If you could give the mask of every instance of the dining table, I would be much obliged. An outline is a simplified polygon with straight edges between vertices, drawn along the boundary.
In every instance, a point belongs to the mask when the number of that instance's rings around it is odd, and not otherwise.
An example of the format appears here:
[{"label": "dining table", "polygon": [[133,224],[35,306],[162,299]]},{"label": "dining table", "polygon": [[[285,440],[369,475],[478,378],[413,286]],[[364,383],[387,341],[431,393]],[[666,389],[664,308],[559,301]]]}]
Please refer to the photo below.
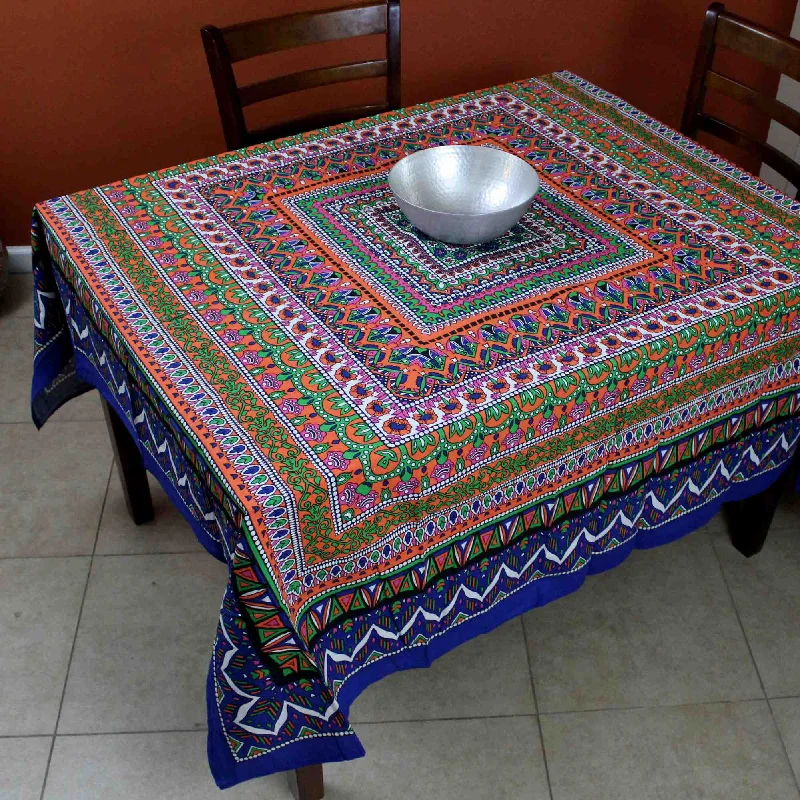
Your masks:
[{"label": "dining table", "polygon": [[[146,472],[153,474],[208,552],[229,567],[218,619],[209,619],[208,759],[219,787],[287,770],[304,800],[323,796],[322,764],[365,755],[347,711],[366,686],[396,671],[427,666],[449,650],[529,610],[577,590],[589,575],[616,567],[635,550],[666,544],[702,526],[727,504],[734,544],[748,555],[763,544],[777,491],[789,477],[800,434],[800,203],[607,91],[569,72],[559,72],[411,107],[176,166],[42,202],[33,213],[35,355],[31,408],[38,427],[67,400],[93,388],[101,394],[126,499],[137,523],[153,517]],[[476,245],[449,245],[425,236],[403,216],[386,182],[397,160],[421,149],[456,144],[493,147],[524,159],[539,174],[539,192],[519,224],[495,240]]]}]

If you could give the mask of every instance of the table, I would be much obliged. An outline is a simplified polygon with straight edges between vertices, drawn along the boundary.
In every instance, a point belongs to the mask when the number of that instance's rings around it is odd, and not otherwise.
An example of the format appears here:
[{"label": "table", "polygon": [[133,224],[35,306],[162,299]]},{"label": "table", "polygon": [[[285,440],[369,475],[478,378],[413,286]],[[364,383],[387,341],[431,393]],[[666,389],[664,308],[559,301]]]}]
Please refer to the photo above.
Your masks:
[{"label": "table", "polygon": [[[152,515],[144,467],[158,479],[210,553],[230,565],[208,676],[209,762],[220,787],[272,772],[298,769],[299,792],[308,799],[322,793],[321,763],[360,757],[364,752],[347,718],[349,705],[367,685],[396,670],[424,666],[451,648],[527,610],[579,588],[586,576],[618,565],[634,549],[664,544],[702,525],[727,501],[739,503],[735,542],[749,552],[759,548],[800,435],[799,204],[621,100],[572,74],[562,72],[407,109],[125,180],[38,205],[33,218],[36,348],[31,410],[38,426],[67,399],[95,386],[104,398],[130,509],[139,522]],[[471,247],[442,245],[413,230],[393,202],[384,177],[397,158],[420,148],[453,143],[483,144],[512,152],[536,166],[542,189],[520,225],[495,242]]]}]

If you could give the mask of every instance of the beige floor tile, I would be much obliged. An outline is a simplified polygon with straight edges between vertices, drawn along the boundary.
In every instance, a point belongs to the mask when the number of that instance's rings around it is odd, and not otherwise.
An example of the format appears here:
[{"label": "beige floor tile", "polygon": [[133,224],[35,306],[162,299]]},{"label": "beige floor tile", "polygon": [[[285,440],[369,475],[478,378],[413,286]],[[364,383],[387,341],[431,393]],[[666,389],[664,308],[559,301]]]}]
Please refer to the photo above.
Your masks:
[{"label": "beige floor tile", "polygon": [[762,552],[749,559],[744,558],[730,545],[723,522],[716,518],[710,527],[716,549],[767,694],[771,697],[800,695],[800,579],[800,504],[796,498],[786,500],[779,509]]},{"label": "beige floor tile", "polygon": [[541,721],[550,779],[555,800],[735,800],[797,800],[798,794],[766,701],[665,708],[544,715]]},{"label": "beige floor tile", "polygon": [[104,422],[104,418],[100,395],[96,390],[91,390],[70,400],[57,410],[48,421],[56,422],[67,421],[100,421]]},{"label": "beige floor tile", "polygon": [[353,705],[349,717],[352,722],[458,718],[535,713],[535,708],[521,624],[518,618],[487,634],[469,641],[437,660],[430,668],[409,670],[393,674],[367,688]]},{"label": "beige floor tile", "polygon": [[606,573],[589,577],[580,591],[526,614],[525,623],[540,712],[567,711],[745,699],[763,696],[754,667],[706,532],[700,531],[671,544],[650,550],[634,552],[625,563]]},{"label": "beige floor tile", "polygon": [[45,800],[215,800],[290,800],[291,796],[284,775],[276,775],[250,781],[221,793],[214,783],[206,760],[206,732],[171,732],[173,733],[121,734],[105,736],[59,736],[56,740],[44,796]]},{"label": "beige floor tile", "polygon": [[52,737],[0,738],[0,797],[4,800],[39,800],[47,766]]},{"label": "beige floor tile", "polygon": [[148,476],[154,505],[155,519],[151,522],[136,526],[127,511],[116,466],[112,471],[95,552],[99,554],[125,554],[179,552],[205,552],[192,531],[191,527],[169,499],[153,476]]},{"label": "beige floor tile", "polygon": [[227,573],[225,565],[205,554],[114,556],[95,557],[77,638],[59,725],[59,733],[81,733],[113,731],[155,731],[200,728],[206,725],[205,680]]},{"label": "beige floor tile", "polygon": [[[0,422],[31,422],[30,402],[31,384],[33,364],[33,326],[32,319],[0,316],[0,393]],[[50,421],[96,421],[104,419],[97,391],[93,390],[69,401],[54,414]]]},{"label": "beige floor tile", "polygon": [[0,559],[0,676],[0,735],[50,734],[54,731],[89,565],[89,558],[48,558],[44,559]]},{"label": "beige floor tile", "polygon": [[19,317],[2,316],[0,320],[0,369],[3,379],[0,383],[0,422],[22,422],[31,420],[30,401],[33,349],[33,320]]},{"label": "beige floor tile", "polygon": [[38,432],[32,423],[0,425],[0,557],[61,556],[91,554],[96,535],[112,461],[111,449],[103,423],[53,421]]},{"label": "beige floor tile", "polygon": [[788,755],[798,781],[800,781],[800,698],[784,698],[771,700],[770,704]]},{"label": "beige floor tile", "polygon": [[547,781],[536,719],[532,717],[498,719],[383,723],[357,726],[357,733],[367,753],[365,758],[325,766],[327,800],[408,800],[412,798],[437,800],[549,800]]},{"label": "beige floor tile", "polygon": [[33,318],[33,275],[28,273],[9,274],[6,289],[0,301],[0,316],[11,316]]}]

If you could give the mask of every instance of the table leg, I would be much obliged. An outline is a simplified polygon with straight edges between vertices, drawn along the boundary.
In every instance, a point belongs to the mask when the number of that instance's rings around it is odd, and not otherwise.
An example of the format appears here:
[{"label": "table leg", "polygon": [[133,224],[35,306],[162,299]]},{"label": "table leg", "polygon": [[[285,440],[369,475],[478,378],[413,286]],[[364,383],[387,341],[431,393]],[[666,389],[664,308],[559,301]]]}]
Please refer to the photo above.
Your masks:
[{"label": "table leg", "polygon": [[106,422],[128,511],[135,524],[141,524],[154,519],[154,511],[147,476],[138,447],[125,425],[111,406],[104,399],[102,403]]},{"label": "table leg", "polygon": [[303,767],[287,773],[290,789],[295,800],[321,800],[324,795],[323,768],[322,764],[318,764]]},{"label": "table leg", "polygon": [[759,553],[764,544],[774,515],[782,494],[796,474],[797,458],[793,462],[774,483],[765,490],[746,499],[725,504],[725,512],[730,540],[735,548],[743,555],[748,558]]}]

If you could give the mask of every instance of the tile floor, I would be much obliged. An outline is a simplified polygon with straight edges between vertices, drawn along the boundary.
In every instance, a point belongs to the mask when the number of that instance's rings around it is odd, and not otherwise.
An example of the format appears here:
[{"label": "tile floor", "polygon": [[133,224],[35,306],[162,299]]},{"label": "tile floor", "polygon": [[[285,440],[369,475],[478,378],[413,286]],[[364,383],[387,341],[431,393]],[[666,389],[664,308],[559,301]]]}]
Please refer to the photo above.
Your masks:
[{"label": "tile floor", "polygon": [[[396,674],[366,691],[353,707],[351,716],[369,755],[359,761],[325,767],[329,799],[525,800],[800,800],[800,500],[786,498],[762,555],[746,561],[730,547],[720,520],[670,546],[634,555],[617,570],[589,579],[581,591],[504,626],[443,657],[429,670]],[[226,569],[201,551],[189,529],[159,490],[155,490],[157,521],[137,529],[127,518],[97,398],[88,396],[61,409],[38,434],[26,414],[30,375],[30,277],[14,276],[0,316],[0,673],[0,799],[13,800],[236,798],[289,800],[283,775],[254,781],[219,795],[206,766],[204,678]]]}]

